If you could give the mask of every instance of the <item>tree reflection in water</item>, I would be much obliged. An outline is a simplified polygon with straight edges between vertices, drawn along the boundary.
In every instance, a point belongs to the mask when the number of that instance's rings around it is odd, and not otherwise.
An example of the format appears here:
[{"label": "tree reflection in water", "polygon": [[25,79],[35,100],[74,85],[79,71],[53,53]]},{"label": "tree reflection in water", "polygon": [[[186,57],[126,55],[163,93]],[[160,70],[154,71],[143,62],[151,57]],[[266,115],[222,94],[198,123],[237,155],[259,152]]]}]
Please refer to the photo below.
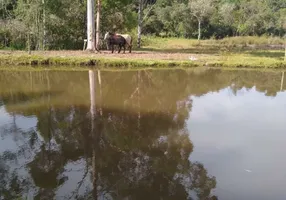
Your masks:
[{"label": "tree reflection in water", "polygon": [[[122,90],[122,94],[115,95],[116,89],[112,90],[115,84],[107,84],[98,71],[90,72],[90,83],[95,84],[90,91],[91,108],[85,104],[79,105],[56,106],[51,103],[51,92],[41,94],[40,98],[45,98],[45,107],[27,109],[17,112],[26,115],[34,115],[38,119],[36,130],[18,133],[24,136],[20,144],[15,151],[6,151],[1,154],[0,169],[1,176],[0,189],[0,199],[13,199],[29,195],[37,199],[166,199],[216,199],[210,195],[216,184],[215,178],[208,175],[207,171],[201,163],[192,163],[189,158],[193,150],[193,146],[186,128],[186,121],[191,108],[192,101],[188,98],[187,87],[187,80],[181,80],[181,91],[176,91],[177,86],[157,90],[162,83],[152,79],[152,75],[145,71],[133,73],[130,80],[132,87],[128,90]],[[69,166],[74,163],[80,163],[81,177],[77,180],[74,188],[69,188],[69,192],[61,192],[61,189],[68,185],[73,178]],[[7,108],[16,111],[20,106],[13,108],[13,105],[23,102],[23,97],[18,100],[5,97],[3,101]],[[2,127],[1,134],[14,131]],[[116,106],[109,106],[106,102],[116,101]],[[14,165],[10,169],[9,165]]]}]

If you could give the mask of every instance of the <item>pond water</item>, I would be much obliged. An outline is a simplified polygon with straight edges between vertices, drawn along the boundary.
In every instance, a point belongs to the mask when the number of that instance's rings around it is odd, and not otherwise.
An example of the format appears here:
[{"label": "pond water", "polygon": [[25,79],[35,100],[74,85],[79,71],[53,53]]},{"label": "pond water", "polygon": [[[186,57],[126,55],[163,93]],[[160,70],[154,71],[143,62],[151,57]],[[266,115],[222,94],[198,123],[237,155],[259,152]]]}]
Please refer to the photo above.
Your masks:
[{"label": "pond water", "polygon": [[283,80],[282,72],[275,72],[194,69],[190,70],[95,71],[0,71],[0,199],[70,199],[116,199],[133,200],[158,199],[242,200],[286,200],[285,186],[286,182],[286,159],[284,159],[286,150],[286,84]]}]

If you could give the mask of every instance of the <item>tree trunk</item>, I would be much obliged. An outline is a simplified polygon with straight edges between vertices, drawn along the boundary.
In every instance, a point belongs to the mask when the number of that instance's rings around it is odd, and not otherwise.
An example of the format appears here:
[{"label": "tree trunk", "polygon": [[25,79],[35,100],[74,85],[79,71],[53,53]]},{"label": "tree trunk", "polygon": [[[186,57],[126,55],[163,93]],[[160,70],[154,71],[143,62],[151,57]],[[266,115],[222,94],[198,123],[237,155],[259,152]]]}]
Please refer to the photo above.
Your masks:
[{"label": "tree trunk", "polygon": [[30,56],[31,53],[31,39],[30,30],[28,30],[28,35],[27,33],[28,38],[27,40],[28,52]]},{"label": "tree trunk", "polygon": [[42,0],[43,8],[43,22],[42,27],[43,25],[43,29],[42,32],[43,30],[42,37],[42,50],[45,50],[46,38],[46,20],[45,5],[45,0]]},{"label": "tree trunk", "polygon": [[37,41],[36,46],[36,50],[40,50],[41,46],[41,43],[40,34],[41,36],[40,31],[40,24],[39,26],[40,22],[39,24],[40,20],[39,17],[40,13],[39,15],[38,11],[36,11],[36,15],[35,19],[36,23],[36,39]]},{"label": "tree trunk", "polygon": [[94,51],[95,49],[95,31],[94,14],[94,0],[87,0],[87,46],[86,50],[89,50]]},{"label": "tree trunk", "polygon": [[141,40],[142,24],[142,16],[143,12],[142,14],[143,8],[143,0],[139,0],[138,16],[138,34],[137,43],[137,47],[140,48],[141,46]]},{"label": "tree trunk", "polygon": [[100,48],[100,24],[101,8],[101,0],[97,0],[97,11],[96,26],[96,49],[99,50]]},{"label": "tree trunk", "polygon": [[202,39],[201,38],[201,22],[202,21],[198,20],[198,40]]}]

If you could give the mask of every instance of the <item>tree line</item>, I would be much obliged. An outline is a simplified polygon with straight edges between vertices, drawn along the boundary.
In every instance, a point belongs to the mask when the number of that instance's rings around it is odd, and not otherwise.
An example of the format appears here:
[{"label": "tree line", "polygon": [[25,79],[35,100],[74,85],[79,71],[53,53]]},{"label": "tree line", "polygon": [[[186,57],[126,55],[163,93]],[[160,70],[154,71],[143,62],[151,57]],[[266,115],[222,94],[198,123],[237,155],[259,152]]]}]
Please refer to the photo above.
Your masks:
[{"label": "tree line", "polygon": [[[135,38],[141,38],[141,34],[148,35],[154,35],[162,37],[176,37],[206,39],[211,38],[221,38],[234,36],[263,35],[268,35],[283,36],[286,32],[286,4],[285,0],[102,0],[101,4],[100,29],[99,40],[102,47],[104,46],[102,39],[105,32],[110,31],[124,33],[128,32]],[[83,41],[87,38],[87,1],[83,0],[1,0],[0,7],[0,48],[26,49],[31,46],[31,48],[36,50],[47,49],[82,49],[83,45]],[[95,2],[94,7],[95,12],[97,5]]]}]

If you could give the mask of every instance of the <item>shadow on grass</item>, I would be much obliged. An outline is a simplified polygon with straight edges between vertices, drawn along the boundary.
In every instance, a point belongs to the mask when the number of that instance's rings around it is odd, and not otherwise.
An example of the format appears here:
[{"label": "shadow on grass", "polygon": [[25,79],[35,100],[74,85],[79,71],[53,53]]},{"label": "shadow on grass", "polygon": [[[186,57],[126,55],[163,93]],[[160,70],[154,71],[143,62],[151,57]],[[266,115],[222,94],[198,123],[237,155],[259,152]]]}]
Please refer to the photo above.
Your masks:
[{"label": "shadow on grass", "polygon": [[135,49],[135,50],[143,52],[152,52],[165,53],[169,53],[196,54],[204,54],[215,55],[223,53],[245,54],[247,54],[258,57],[280,58],[284,58],[284,51],[271,51],[271,49],[255,49],[248,47],[230,47],[232,48],[224,47],[218,47],[198,46],[200,47],[195,47],[184,49],[179,49],[175,48],[171,49],[172,48],[165,49],[147,48]]},{"label": "shadow on grass", "polygon": [[284,53],[283,51],[279,52],[281,51],[251,51],[253,52],[248,52],[248,54],[259,57],[263,57],[276,58],[282,58],[284,57]]}]

